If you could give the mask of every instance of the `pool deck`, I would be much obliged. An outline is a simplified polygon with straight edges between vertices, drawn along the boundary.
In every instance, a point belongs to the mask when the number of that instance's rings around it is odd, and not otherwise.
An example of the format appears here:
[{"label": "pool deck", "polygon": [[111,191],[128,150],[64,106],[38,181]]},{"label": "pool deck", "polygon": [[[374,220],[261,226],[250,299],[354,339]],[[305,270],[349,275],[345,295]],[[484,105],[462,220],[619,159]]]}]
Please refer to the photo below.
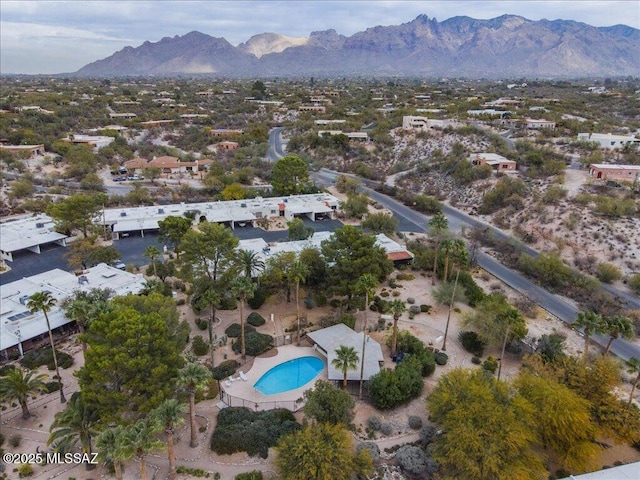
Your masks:
[{"label": "pool deck", "polygon": [[[221,382],[221,387],[228,395],[248,401],[249,403],[262,404],[269,402],[280,402],[293,404],[296,400],[303,398],[304,391],[312,388],[316,380],[328,380],[327,359],[312,347],[298,347],[294,345],[286,345],[277,348],[277,355],[265,358],[258,357],[254,359],[253,366],[247,371],[242,370],[246,380],[242,379],[239,370],[233,377],[233,381],[226,380]],[[312,355],[324,361],[324,368],[314,379],[302,387],[277,394],[265,395],[254,388],[254,384],[268,371],[275,366],[293,359]],[[236,402],[232,402],[235,407]]]}]

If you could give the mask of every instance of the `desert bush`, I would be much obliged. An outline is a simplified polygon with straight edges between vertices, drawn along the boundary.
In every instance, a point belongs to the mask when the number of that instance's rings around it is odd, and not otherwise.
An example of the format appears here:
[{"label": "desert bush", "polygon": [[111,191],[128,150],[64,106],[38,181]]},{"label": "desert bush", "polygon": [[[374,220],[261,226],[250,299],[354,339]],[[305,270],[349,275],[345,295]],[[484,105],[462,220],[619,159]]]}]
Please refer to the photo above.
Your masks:
[{"label": "desert bush", "polygon": [[469,352],[478,357],[482,357],[484,352],[485,344],[479,337],[476,332],[470,331],[461,331],[458,336],[458,338],[464,348]]},{"label": "desert bush", "polygon": [[207,320],[201,318],[197,318],[195,321],[196,324],[199,330],[203,331],[208,329],[208,324]]},{"label": "desert bush", "polygon": [[[20,363],[24,368],[31,369],[35,369],[46,364],[50,370],[54,370],[53,354],[51,349],[49,346],[45,346],[27,353],[23,357],[20,361]],[[74,361],[72,356],[64,352],[61,352],[56,349],[56,354],[59,367],[65,369],[71,367]]]},{"label": "desert bush", "polygon": [[434,437],[436,436],[437,432],[436,428],[430,425],[428,425],[421,428],[419,432],[419,437],[421,442],[424,447],[431,443]]},{"label": "desert bush", "polygon": [[596,276],[601,282],[609,284],[622,278],[622,274],[619,268],[612,264],[607,262],[602,262],[598,264],[597,269]]},{"label": "desert bush", "polygon": [[409,308],[409,313],[417,314],[421,312],[420,307],[416,305],[411,305]]},{"label": "desert bush", "polygon": [[53,381],[49,382],[46,382],[45,385],[47,389],[47,393],[52,393],[59,390],[60,388],[60,382],[58,381]]},{"label": "desert bush", "polygon": [[[435,371],[436,365],[433,353],[426,348],[425,343],[407,331],[400,331],[397,337],[397,348],[398,352],[402,352],[409,355],[421,364],[421,373],[423,377],[428,377]],[[387,338],[387,345],[391,346],[392,337],[391,336]]]},{"label": "desert bush", "polygon": [[377,444],[370,442],[364,442],[357,445],[356,449],[356,453],[360,453],[361,451],[366,450],[372,458],[375,463],[380,459],[380,450]]},{"label": "desert bush", "polygon": [[207,342],[203,338],[203,337],[198,335],[194,337],[192,345],[192,349],[194,354],[198,356],[205,355],[209,350],[209,346]]},{"label": "desert bush", "polygon": [[408,424],[410,428],[414,430],[418,430],[422,428],[423,424],[422,418],[418,416],[414,415],[410,415],[408,419]]},{"label": "desert bush", "polygon": [[420,395],[424,385],[421,374],[422,366],[418,360],[411,357],[398,365],[394,370],[388,369],[384,369],[370,379],[369,384],[369,390],[372,403],[377,409],[389,409],[399,405]]},{"label": "desert bush", "polygon": [[494,374],[498,368],[498,363],[497,361],[494,357],[490,356],[482,363],[482,366],[483,370],[490,372],[492,374]]},{"label": "desert bush", "polygon": [[348,326],[349,328],[354,329],[356,320],[355,316],[351,314],[343,314],[338,318],[336,323],[342,323]]},{"label": "desert bush", "polygon": [[388,436],[392,434],[393,432],[393,428],[391,424],[389,423],[383,423],[381,426],[380,430],[382,434]]},{"label": "desert bush", "polygon": [[478,356],[474,356],[471,358],[471,362],[476,365],[478,365],[482,364],[482,360]]},{"label": "desert bush", "polygon": [[214,379],[218,380],[222,380],[231,376],[236,373],[237,368],[241,365],[235,360],[226,360],[221,363],[212,369],[212,375]]},{"label": "desert bush", "polygon": [[635,274],[629,278],[628,282],[627,282],[629,287],[633,290],[637,292],[640,292],[640,274]]},{"label": "desert bush", "polygon": [[245,472],[238,474],[234,477],[234,480],[263,480],[264,476],[263,477],[263,472],[256,470],[254,470],[250,472]]},{"label": "desert bush", "polygon": [[254,293],[253,297],[248,300],[247,302],[250,308],[255,310],[260,308],[265,302],[269,295],[268,291],[263,287],[259,286]]},{"label": "desert bush", "polygon": [[[241,325],[238,323],[234,323],[225,329],[225,333],[228,337],[235,338],[240,337],[241,333]],[[250,325],[245,325],[245,336],[251,332],[255,332],[255,328]]]},{"label": "desert bush", "polygon": [[427,313],[428,315],[431,311],[432,307],[431,305],[421,304],[419,308],[422,313]]},{"label": "desert bush", "polygon": [[19,434],[15,434],[17,435],[13,435],[9,438],[8,442],[11,447],[16,448],[20,446],[22,440],[22,436]]},{"label": "desert bush", "polygon": [[23,463],[19,465],[17,469],[19,477],[22,478],[28,477],[32,475],[33,475],[34,471],[33,467],[31,464],[27,463]]},{"label": "desert bush", "polygon": [[175,471],[179,474],[184,474],[193,476],[199,478],[209,478],[210,474],[203,469],[191,468],[183,466],[178,466]]},{"label": "desert bush", "polygon": [[412,297],[408,297],[406,301],[407,303],[411,305],[415,304],[415,298]]},{"label": "desert bush", "polygon": [[434,354],[435,363],[438,365],[442,366],[446,365],[446,364],[448,360],[448,356],[445,352],[439,351]]},{"label": "desert bush", "polygon": [[379,431],[381,427],[382,423],[380,417],[376,416],[371,416],[367,418],[367,423],[368,427],[372,429],[374,431]]},{"label": "desert bush", "polygon": [[[273,347],[273,337],[254,331],[245,334],[245,346],[246,354],[254,357],[263,353]],[[233,343],[232,348],[235,353],[240,353],[241,347],[240,337]]]},{"label": "desert bush", "polygon": [[257,327],[264,325],[266,321],[259,313],[255,312],[252,312],[248,315],[247,319],[247,323],[252,326]]},{"label": "desert bush", "polygon": [[406,445],[399,448],[395,455],[401,468],[413,475],[419,475],[425,472],[427,468],[428,455],[419,447],[410,445]]},{"label": "desert bush", "polygon": [[466,301],[469,306],[474,307],[479,303],[486,297],[486,293],[484,291],[475,281],[471,275],[467,272],[460,272],[459,277],[459,285],[463,287],[466,299]]},{"label": "desert bush", "polygon": [[211,450],[220,455],[227,455],[243,451],[247,452],[251,456],[259,455],[263,458],[267,458],[269,448],[274,446],[282,435],[296,431],[301,428],[290,411],[283,409],[253,412],[243,407],[229,407],[218,412],[216,428],[212,435],[210,445]]},{"label": "desert bush", "polygon": [[314,298],[311,296],[309,296],[304,299],[304,301],[305,307],[308,309],[312,309],[314,308],[316,304]]}]

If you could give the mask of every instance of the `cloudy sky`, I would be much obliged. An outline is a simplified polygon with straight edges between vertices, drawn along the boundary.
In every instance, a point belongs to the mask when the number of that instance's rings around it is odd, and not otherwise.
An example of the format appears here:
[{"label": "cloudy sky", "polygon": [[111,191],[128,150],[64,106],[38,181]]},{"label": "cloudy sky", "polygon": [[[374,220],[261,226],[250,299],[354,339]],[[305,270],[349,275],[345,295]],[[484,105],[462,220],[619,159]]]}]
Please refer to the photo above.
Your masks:
[{"label": "cloudy sky", "polygon": [[0,0],[0,73],[53,73],[72,72],[91,62],[108,56],[126,46],[137,46],[147,40],[155,42],[166,36],[182,35],[194,30],[217,37],[223,37],[236,46],[256,34],[270,32],[293,36],[308,36],[311,32],[333,28],[345,36],[378,25],[394,25],[409,22],[421,13],[441,21],[456,16],[468,16],[479,19],[490,19],[506,13],[520,15],[532,20],[549,19],[575,20],[597,26],[624,24],[640,29],[640,11],[637,0],[600,1],[592,0],[549,0],[545,1],[507,0],[378,1],[374,0],[328,1],[290,1],[168,1],[118,0],[102,1]]}]

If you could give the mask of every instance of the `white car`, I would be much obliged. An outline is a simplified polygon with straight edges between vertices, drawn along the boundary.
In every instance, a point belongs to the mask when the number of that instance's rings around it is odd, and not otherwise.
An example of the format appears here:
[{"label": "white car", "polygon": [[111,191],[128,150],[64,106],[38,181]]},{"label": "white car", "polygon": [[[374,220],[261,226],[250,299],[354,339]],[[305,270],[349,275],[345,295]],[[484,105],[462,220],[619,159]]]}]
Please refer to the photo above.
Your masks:
[{"label": "white car", "polygon": [[126,270],[126,264],[121,260],[117,260],[113,262],[112,261],[112,266],[115,268],[122,270]]}]

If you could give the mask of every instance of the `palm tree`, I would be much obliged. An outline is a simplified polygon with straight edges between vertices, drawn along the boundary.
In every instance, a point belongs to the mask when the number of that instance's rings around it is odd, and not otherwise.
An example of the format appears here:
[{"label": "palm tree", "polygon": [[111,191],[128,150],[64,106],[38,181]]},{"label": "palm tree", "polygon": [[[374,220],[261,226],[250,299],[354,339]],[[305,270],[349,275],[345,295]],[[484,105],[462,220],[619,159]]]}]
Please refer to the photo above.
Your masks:
[{"label": "palm tree", "polygon": [[451,238],[449,239],[445,239],[442,243],[442,247],[445,252],[445,260],[443,276],[443,281],[446,282],[449,280],[449,273],[450,275],[449,264],[451,259],[456,265],[461,266],[467,262],[468,254],[467,248],[465,242],[458,238]]},{"label": "palm tree", "polygon": [[511,308],[503,314],[499,316],[496,320],[504,322],[505,328],[505,333],[502,346],[500,361],[498,370],[497,379],[500,380],[502,367],[503,362],[507,344],[509,337],[511,327],[521,320],[521,315],[519,311],[515,309]]},{"label": "palm tree", "polygon": [[626,361],[626,365],[628,368],[628,373],[632,374],[638,374],[632,384],[632,389],[628,401],[627,408],[630,408],[632,403],[634,393],[637,386],[640,381],[640,359],[633,357]]},{"label": "palm tree", "polygon": [[610,337],[605,351],[603,355],[607,355],[609,352],[612,344],[614,340],[620,337],[629,340],[633,339],[635,334],[634,331],[633,324],[629,318],[618,315],[613,316],[606,316],[603,318],[604,324],[603,333],[610,335]]},{"label": "palm tree", "polygon": [[133,457],[133,452],[125,447],[126,428],[119,424],[118,426],[102,431],[96,441],[96,448],[98,452],[98,456],[103,464],[112,464],[115,472],[116,480],[122,480],[123,476],[123,463]]},{"label": "palm tree", "polygon": [[154,275],[157,279],[156,257],[157,258],[161,256],[161,251],[154,245],[149,245],[143,253],[143,257],[149,258],[153,267]]},{"label": "palm tree", "polygon": [[201,364],[192,362],[186,365],[183,369],[179,371],[178,385],[186,390],[189,395],[189,408],[191,435],[190,447],[194,448],[198,446],[197,434],[195,416],[195,396],[197,391],[205,387],[211,377],[211,372]]},{"label": "palm tree", "polygon": [[265,264],[257,253],[249,250],[241,249],[238,250],[234,259],[235,268],[238,274],[250,279],[259,276],[261,272],[265,269]]},{"label": "palm tree", "polygon": [[357,290],[365,294],[364,322],[363,329],[362,357],[361,360],[360,371],[359,399],[362,400],[364,376],[364,363],[367,334],[367,313],[369,309],[369,304],[370,298],[373,294],[377,286],[377,279],[371,274],[365,272],[358,280],[356,286]]},{"label": "palm tree", "polygon": [[242,360],[246,360],[245,335],[245,322],[243,310],[245,300],[252,298],[256,289],[256,285],[249,279],[245,277],[238,277],[232,284],[232,288],[231,288],[233,295],[239,299],[241,332],[241,356]]},{"label": "palm tree", "polygon": [[184,419],[182,415],[184,413],[186,405],[180,403],[175,398],[166,400],[152,412],[152,416],[164,429],[166,436],[166,441],[169,464],[169,480],[174,480],[176,475],[174,444],[174,436],[176,427],[184,423]]},{"label": "palm tree", "polygon": [[208,329],[211,363],[211,368],[213,368],[215,364],[214,359],[214,354],[215,348],[213,340],[213,328],[217,309],[221,307],[222,297],[218,290],[213,287],[207,290],[206,290],[202,297],[202,303],[211,307],[211,314],[208,323]]},{"label": "palm tree", "polygon": [[455,296],[457,288],[459,278],[460,268],[458,268],[456,274],[452,292],[451,300],[449,304],[447,320],[445,330],[443,342],[442,347],[442,351],[446,351],[446,345],[448,333],[450,322],[451,312],[453,308],[455,301]]},{"label": "palm tree", "polygon": [[66,400],[64,394],[62,380],[59,371],[53,336],[49,322],[48,313],[56,304],[56,299],[52,297],[51,292],[37,292],[32,295],[27,302],[27,306],[33,314],[38,311],[43,311],[45,317],[50,341],[52,350],[55,369],[60,388],[60,402],[65,404]]},{"label": "palm tree", "polygon": [[584,358],[586,361],[588,357],[589,340],[592,335],[598,333],[603,333],[603,329],[604,323],[601,315],[591,311],[578,313],[576,320],[572,323],[573,328],[578,328],[583,327],[583,331],[585,339]]},{"label": "palm tree", "polygon": [[343,389],[347,389],[347,373],[349,370],[353,370],[357,368],[359,359],[358,355],[354,348],[341,345],[335,351],[335,357],[332,361],[332,365],[343,372]]},{"label": "palm tree", "polygon": [[[54,420],[50,428],[50,434],[47,443],[47,447],[55,443],[57,449],[67,452],[69,451],[80,443],[82,453],[92,454],[92,439],[96,432],[94,426],[99,419],[96,411],[88,408],[84,403],[80,392],[75,392],[70,399],[70,401],[64,411],[55,414]],[[92,463],[87,463],[86,468],[90,470],[94,468]]]},{"label": "palm tree", "polygon": [[296,307],[297,331],[297,346],[300,346],[300,316],[299,295],[299,291],[300,283],[304,283],[309,272],[309,267],[298,259],[293,264],[290,269],[288,273],[289,278],[295,283]]},{"label": "palm tree", "polygon": [[17,400],[21,406],[23,419],[28,419],[31,415],[27,405],[27,399],[37,392],[46,392],[47,388],[44,381],[48,378],[43,374],[35,375],[34,372],[17,368],[8,372],[2,379],[0,383],[0,398],[7,401]]},{"label": "palm tree", "polygon": [[140,467],[140,476],[141,480],[147,480],[146,469],[146,464],[145,457],[149,452],[160,449],[164,446],[163,443],[157,440],[156,436],[160,429],[158,423],[148,417],[147,419],[140,420],[126,428],[123,440],[123,446],[130,459],[133,455],[139,461]]},{"label": "palm tree", "polygon": [[397,335],[398,331],[397,324],[400,316],[406,311],[406,307],[404,301],[398,299],[394,299],[389,305],[389,309],[393,315],[394,322],[393,325],[392,350],[392,355],[395,355],[397,350]]},{"label": "palm tree", "polygon": [[430,233],[432,234],[435,240],[434,264],[433,268],[432,285],[435,285],[436,275],[437,277],[438,254],[439,246],[441,239],[443,233],[448,230],[448,220],[440,211],[429,220],[428,225]]},{"label": "palm tree", "polygon": [[83,353],[86,352],[87,346],[84,336],[91,323],[91,321],[99,315],[109,310],[110,306],[108,300],[111,296],[113,291],[109,289],[96,289],[88,291],[76,291],[73,296],[67,298],[61,303],[67,317],[74,320],[78,326],[80,331],[80,337]]}]

